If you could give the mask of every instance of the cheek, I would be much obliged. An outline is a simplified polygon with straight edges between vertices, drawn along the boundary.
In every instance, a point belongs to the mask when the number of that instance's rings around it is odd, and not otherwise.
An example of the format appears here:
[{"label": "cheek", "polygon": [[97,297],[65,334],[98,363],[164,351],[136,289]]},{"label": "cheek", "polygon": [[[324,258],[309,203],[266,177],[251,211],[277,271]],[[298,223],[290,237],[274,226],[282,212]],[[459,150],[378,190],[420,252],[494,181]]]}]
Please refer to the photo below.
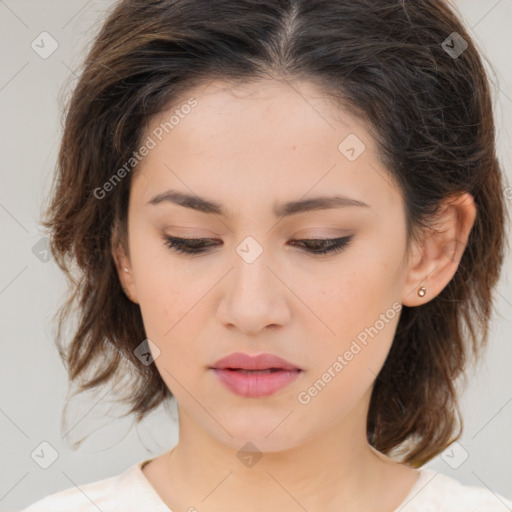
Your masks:
[{"label": "cheek", "polygon": [[336,361],[337,356],[346,354],[347,363],[353,367],[364,367],[378,373],[390,349],[398,321],[401,307],[397,269],[392,255],[374,250],[379,256],[363,256],[346,259],[343,269],[329,272],[329,279],[325,279],[319,287],[318,281],[307,284],[309,292],[307,296],[312,298],[312,307],[317,316],[310,316],[309,331],[323,332],[314,338],[321,341],[315,346],[321,361],[319,367],[329,366]]},{"label": "cheek", "polygon": [[137,288],[139,296],[139,302],[147,336],[155,341],[163,351],[186,331],[188,339],[193,339],[193,325],[187,320],[196,314],[198,305],[194,306],[199,300],[190,288],[190,281],[188,285],[183,280],[172,277],[173,273],[168,269],[164,275],[155,267],[151,270],[146,270],[143,284]]},{"label": "cheek", "polygon": [[173,269],[173,261],[163,242],[154,236],[134,229],[130,251],[136,282],[137,297],[147,336],[159,346],[167,341],[176,327],[172,327],[186,314],[187,298],[186,280],[179,269]]},{"label": "cheek", "polygon": [[198,378],[203,371],[201,353],[198,343],[200,336],[201,323],[197,317],[202,315],[200,297],[192,296],[190,290],[187,294],[186,284],[180,281],[173,280],[171,284],[159,274],[154,281],[148,280],[141,295],[141,311],[147,337],[152,340],[159,350],[158,357],[155,357],[155,364],[167,387],[181,400],[186,400],[187,396],[183,394],[183,384],[188,389],[191,382]]},{"label": "cheek", "polygon": [[201,371],[201,354],[197,339],[201,339],[201,329],[207,314],[208,301],[203,299],[212,285],[212,278],[199,280],[187,272],[183,265],[177,265],[166,251],[153,243],[156,247],[151,254],[146,250],[138,254],[137,285],[138,300],[147,337],[158,347],[160,353],[155,362],[160,374],[170,389],[177,391],[174,376],[181,382],[189,372]]},{"label": "cheek", "polygon": [[370,266],[365,264],[365,271],[340,275],[316,292],[316,300],[318,314],[327,327],[315,317],[310,321],[308,333],[323,333],[314,336],[315,341],[314,348],[310,347],[310,374],[306,380],[299,397],[299,403],[312,406],[306,409],[311,413],[318,408],[318,414],[322,414],[327,422],[345,416],[371,388],[389,352],[399,318],[401,306],[399,302],[394,301],[392,288],[388,286],[389,277],[384,279],[380,265]]}]

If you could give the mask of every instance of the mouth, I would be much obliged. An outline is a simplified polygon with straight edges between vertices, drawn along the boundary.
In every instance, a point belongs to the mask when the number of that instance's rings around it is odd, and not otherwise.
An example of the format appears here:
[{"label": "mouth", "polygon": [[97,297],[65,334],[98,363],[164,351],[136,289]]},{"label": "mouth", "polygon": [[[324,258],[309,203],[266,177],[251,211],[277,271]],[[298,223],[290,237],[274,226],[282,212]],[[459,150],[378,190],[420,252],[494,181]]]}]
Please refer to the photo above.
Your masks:
[{"label": "mouth", "polygon": [[285,388],[297,379],[302,370],[297,368],[290,370],[278,368],[259,369],[255,370],[226,368],[222,369],[212,368],[211,369],[221,384],[232,393],[239,396],[247,398],[262,398],[272,395]]},{"label": "mouth", "polygon": [[235,352],[221,359],[209,367],[220,383],[233,394],[247,398],[263,398],[274,394],[292,384],[304,370],[296,365],[274,354],[268,353],[253,355],[241,352]]},{"label": "mouth", "polygon": [[233,368],[212,368],[212,369],[229,371],[233,372],[237,372],[249,375],[269,374],[272,373],[286,371],[295,371],[300,372],[303,370],[297,369],[293,369],[289,370],[282,368],[255,369]]},{"label": "mouth", "polygon": [[222,358],[209,367],[209,369],[230,371],[256,375],[259,374],[274,373],[284,371],[294,371],[292,372],[303,371],[298,366],[274,354],[265,353],[257,355],[252,355],[241,352],[236,352]]}]

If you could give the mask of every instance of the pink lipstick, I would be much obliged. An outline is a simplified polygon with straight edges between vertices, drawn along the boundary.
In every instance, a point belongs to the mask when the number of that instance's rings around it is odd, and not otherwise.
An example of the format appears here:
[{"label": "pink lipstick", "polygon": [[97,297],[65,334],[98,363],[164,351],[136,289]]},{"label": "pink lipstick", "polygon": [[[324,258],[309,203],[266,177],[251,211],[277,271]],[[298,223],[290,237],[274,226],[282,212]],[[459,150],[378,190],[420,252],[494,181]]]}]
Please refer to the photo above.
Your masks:
[{"label": "pink lipstick", "polygon": [[210,367],[218,377],[222,384],[235,394],[246,397],[261,397],[268,396],[287,386],[298,377],[303,370],[292,363],[273,354],[265,353],[254,356],[239,352],[235,352],[219,360]]}]

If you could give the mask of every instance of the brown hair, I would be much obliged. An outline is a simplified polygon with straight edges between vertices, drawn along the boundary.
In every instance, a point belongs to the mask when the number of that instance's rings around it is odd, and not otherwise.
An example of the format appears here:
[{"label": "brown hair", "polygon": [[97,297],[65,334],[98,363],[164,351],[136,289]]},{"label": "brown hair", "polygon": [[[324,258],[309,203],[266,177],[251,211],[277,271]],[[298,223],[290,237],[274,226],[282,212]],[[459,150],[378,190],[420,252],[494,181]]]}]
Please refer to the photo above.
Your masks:
[{"label": "brown hair", "polygon": [[[68,103],[55,183],[43,226],[49,228],[52,254],[71,282],[70,295],[60,311],[57,344],[72,383],[80,381],[81,392],[110,382],[119,383],[125,371],[120,363],[132,362],[131,391],[122,399],[140,422],[149,412],[172,397],[154,364],[143,366],[133,351],[146,338],[139,306],[128,299],[122,290],[112,256],[113,239],[125,242],[131,171],[100,199],[96,192],[132,157],[151,118],[165,109],[189,88],[217,78],[227,82],[247,82],[269,76],[279,79],[301,79],[313,82],[367,122],[379,146],[380,155],[395,183],[399,184],[406,205],[408,241],[423,227],[429,226],[443,199],[465,191],[473,196],[478,214],[455,276],[437,297],[418,307],[403,307],[392,348],[375,382],[367,420],[368,442],[382,453],[403,455],[402,461],[418,467],[442,451],[462,433],[454,379],[462,374],[470,355],[477,356],[486,343],[493,304],[492,289],[498,280],[504,255],[505,206],[503,180],[495,152],[495,132],[489,86],[479,54],[464,27],[450,7],[442,0],[348,0],[123,0],[114,5],[85,60],[80,78]],[[62,343],[62,326],[77,301],[79,323],[68,347]],[[442,44],[454,31],[469,45],[462,54],[454,56]]]}]

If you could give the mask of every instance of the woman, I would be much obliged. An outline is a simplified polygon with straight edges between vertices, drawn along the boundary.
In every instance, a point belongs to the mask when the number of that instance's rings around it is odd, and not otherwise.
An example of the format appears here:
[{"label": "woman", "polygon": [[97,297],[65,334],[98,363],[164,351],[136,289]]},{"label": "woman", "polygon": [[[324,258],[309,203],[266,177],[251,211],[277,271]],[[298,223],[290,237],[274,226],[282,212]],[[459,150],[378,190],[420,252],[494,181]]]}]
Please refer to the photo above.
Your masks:
[{"label": "woman", "polygon": [[51,231],[53,255],[69,277],[77,264],[76,287],[69,300],[79,304],[80,324],[68,348],[61,345],[71,381],[86,389],[118,383],[127,374],[122,362],[131,362],[130,386],[119,400],[128,403],[139,421],[158,406],[175,397],[179,414],[179,443],[170,451],[134,466],[121,475],[51,495],[25,510],[141,509],[170,511],[282,510],[384,512],[422,510],[507,511],[512,503],[487,489],[468,487],[422,466],[461,436],[455,382],[472,356],[479,356],[486,342],[493,297],[503,258],[506,216],[501,171],[494,150],[494,125],[488,84],[478,52],[451,8],[441,0],[398,1],[252,0],[127,0],[117,3],[96,38],[70,102],[59,156],[58,175],[45,225]]}]

